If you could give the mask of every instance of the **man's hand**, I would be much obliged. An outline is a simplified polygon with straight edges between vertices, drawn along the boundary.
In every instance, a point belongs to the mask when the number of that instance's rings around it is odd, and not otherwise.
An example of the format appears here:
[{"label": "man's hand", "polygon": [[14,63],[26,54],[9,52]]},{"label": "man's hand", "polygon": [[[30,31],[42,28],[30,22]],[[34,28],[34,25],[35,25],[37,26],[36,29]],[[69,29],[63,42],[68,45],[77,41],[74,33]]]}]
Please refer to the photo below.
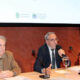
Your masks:
[{"label": "man's hand", "polygon": [[0,78],[6,78],[11,77],[15,74],[11,71],[7,70],[5,71],[1,71],[0,74]]},{"label": "man's hand", "polygon": [[48,68],[44,68],[42,71],[43,73],[48,74],[50,75],[51,71],[51,63]]},{"label": "man's hand", "polygon": [[59,49],[58,52],[61,57],[63,56],[61,55],[66,53],[65,52],[63,49]]}]

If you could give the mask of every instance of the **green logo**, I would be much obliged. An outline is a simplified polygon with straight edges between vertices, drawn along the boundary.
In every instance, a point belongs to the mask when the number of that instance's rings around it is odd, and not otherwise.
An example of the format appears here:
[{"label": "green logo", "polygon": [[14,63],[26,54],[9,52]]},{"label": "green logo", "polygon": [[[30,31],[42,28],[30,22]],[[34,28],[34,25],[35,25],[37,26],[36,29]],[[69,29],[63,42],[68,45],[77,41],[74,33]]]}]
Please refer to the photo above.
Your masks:
[{"label": "green logo", "polygon": [[16,14],[16,18],[19,18],[20,16],[18,12]]}]

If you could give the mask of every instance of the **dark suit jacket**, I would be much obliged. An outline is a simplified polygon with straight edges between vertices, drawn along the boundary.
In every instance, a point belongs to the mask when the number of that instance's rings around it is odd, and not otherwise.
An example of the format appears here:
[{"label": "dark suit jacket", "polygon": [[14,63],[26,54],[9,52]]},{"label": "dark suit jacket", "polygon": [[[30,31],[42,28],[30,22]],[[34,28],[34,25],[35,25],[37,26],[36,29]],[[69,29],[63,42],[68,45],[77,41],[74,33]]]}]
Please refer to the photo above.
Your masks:
[{"label": "dark suit jacket", "polygon": [[[36,61],[34,65],[34,71],[41,72],[42,67],[43,68],[45,68],[49,67],[50,63],[51,65],[51,62],[49,50],[46,44],[45,44],[39,48],[38,55]],[[60,68],[60,63],[62,60],[58,53],[58,50],[61,49],[61,46],[57,45],[56,48],[56,52],[55,50],[56,54],[55,53],[56,57],[56,63],[58,68]]]}]

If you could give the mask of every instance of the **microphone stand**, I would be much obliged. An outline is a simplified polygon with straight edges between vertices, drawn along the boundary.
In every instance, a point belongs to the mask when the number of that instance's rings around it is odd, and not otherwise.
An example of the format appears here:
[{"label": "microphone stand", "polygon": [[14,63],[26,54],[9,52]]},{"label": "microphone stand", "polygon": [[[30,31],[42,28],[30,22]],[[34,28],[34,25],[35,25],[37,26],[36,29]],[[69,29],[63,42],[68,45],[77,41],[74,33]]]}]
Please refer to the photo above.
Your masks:
[{"label": "microphone stand", "polygon": [[[49,75],[47,70],[46,69],[45,67],[45,71],[44,75],[40,75],[40,78],[46,79],[50,78],[50,75]],[[39,57],[40,64],[42,61]],[[46,65],[44,64],[43,64],[44,66]]]},{"label": "microphone stand", "polygon": [[45,73],[44,77],[45,79],[50,78],[50,74],[48,74],[48,72],[45,67]]},{"label": "microphone stand", "polygon": [[47,71],[45,67],[45,74],[44,75],[40,75],[41,78],[46,79],[50,78],[50,76]]}]

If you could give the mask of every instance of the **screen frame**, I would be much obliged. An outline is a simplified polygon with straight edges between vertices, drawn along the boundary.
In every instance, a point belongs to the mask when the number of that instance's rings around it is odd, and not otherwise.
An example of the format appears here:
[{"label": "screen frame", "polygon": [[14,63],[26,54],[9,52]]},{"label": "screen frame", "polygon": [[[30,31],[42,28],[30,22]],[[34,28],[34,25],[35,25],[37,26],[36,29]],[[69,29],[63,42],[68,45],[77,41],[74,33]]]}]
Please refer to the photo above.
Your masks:
[{"label": "screen frame", "polygon": [[80,24],[72,24],[60,23],[62,24],[58,23],[0,23],[0,27],[61,27],[59,26],[64,27],[80,27]]}]

